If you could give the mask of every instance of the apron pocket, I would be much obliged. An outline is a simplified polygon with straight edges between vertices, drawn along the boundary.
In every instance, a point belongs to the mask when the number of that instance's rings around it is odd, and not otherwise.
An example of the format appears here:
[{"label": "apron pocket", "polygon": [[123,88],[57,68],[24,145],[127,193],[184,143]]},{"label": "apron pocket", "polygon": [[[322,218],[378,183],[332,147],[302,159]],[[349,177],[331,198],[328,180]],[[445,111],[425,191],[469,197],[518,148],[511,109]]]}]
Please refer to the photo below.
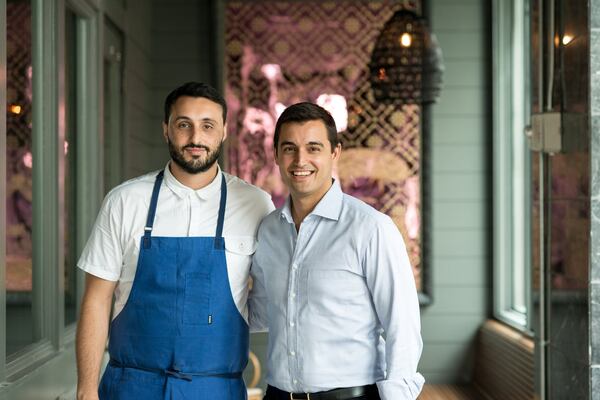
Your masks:
[{"label": "apron pocket", "polygon": [[185,286],[183,310],[183,323],[194,325],[207,325],[211,323],[210,306],[211,278],[210,274],[196,273],[190,273],[185,276]]}]

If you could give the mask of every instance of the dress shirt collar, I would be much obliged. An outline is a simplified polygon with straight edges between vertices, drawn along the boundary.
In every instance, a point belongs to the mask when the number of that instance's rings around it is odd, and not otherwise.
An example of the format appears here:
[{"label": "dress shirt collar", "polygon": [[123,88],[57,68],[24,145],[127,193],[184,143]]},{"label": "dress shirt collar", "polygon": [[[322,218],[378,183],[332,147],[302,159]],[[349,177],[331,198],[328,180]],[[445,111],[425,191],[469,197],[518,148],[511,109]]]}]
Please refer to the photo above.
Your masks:
[{"label": "dress shirt collar", "polygon": [[[318,203],[309,215],[315,215],[333,220],[338,220],[342,209],[343,193],[338,179],[334,179],[332,186]],[[284,205],[281,210],[281,216],[285,218],[289,223],[293,223],[293,219],[291,209],[291,196],[288,196]]]},{"label": "dress shirt collar", "polygon": [[180,198],[185,198],[193,194],[194,194],[199,198],[203,200],[207,200],[220,191],[222,179],[221,176],[221,169],[217,163],[217,173],[215,178],[206,186],[200,189],[195,190],[184,185],[175,178],[169,169],[170,161],[168,162],[164,170],[164,182],[169,189]]}]

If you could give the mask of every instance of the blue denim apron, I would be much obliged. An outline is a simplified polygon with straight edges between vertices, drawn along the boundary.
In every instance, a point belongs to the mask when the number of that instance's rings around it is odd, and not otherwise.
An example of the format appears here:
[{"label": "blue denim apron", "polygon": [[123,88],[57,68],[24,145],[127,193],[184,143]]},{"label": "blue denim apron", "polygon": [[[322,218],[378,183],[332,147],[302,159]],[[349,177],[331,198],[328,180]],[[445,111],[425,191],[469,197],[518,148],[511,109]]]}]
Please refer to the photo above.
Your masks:
[{"label": "blue denim apron", "polygon": [[142,238],[135,279],[125,307],[113,321],[110,328],[109,343],[110,361],[102,378],[99,391],[100,399],[122,400],[127,399],[186,399],[235,400],[246,399],[246,390],[241,376],[248,360],[249,333],[247,324],[239,312],[232,297],[227,271],[224,239],[222,235],[227,194],[226,180],[222,175],[220,205],[215,237],[156,237],[151,235],[163,174],[162,170],[156,178],[151,200],[145,232]]}]

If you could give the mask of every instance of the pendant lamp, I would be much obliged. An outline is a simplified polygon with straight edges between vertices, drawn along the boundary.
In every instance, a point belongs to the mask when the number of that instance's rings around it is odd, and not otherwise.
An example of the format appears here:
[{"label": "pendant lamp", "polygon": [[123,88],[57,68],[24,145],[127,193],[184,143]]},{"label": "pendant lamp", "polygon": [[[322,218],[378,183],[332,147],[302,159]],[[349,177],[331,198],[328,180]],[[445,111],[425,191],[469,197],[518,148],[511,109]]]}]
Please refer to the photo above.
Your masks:
[{"label": "pendant lamp", "polygon": [[386,22],[375,44],[369,65],[371,87],[375,98],[378,102],[401,104],[426,104],[436,102],[439,97],[442,85],[443,64],[441,50],[434,37],[428,30],[425,19],[408,10],[401,9],[394,14],[391,19]]}]

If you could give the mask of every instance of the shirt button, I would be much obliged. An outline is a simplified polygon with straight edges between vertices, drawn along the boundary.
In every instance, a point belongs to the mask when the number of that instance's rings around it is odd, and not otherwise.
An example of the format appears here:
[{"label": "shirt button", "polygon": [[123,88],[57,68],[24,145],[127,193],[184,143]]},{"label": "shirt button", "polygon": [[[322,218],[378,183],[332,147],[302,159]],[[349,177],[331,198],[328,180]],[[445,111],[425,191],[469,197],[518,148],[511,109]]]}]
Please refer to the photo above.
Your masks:
[{"label": "shirt button", "polygon": [[295,324],[293,321],[289,321],[291,322],[289,323],[292,328],[293,326],[294,328]]},{"label": "shirt button", "polygon": [[293,264],[292,267],[293,270],[297,270],[298,268],[299,267],[295,264]]},{"label": "shirt button", "polygon": [[298,382],[297,379],[294,379],[293,382],[295,384],[299,383]]},{"label": "shirt button", "polygon": [[293,356],[291,357],[295,356],[296,353],[293,351],[292,350],[289,354],[291,355],[289,356]]},{"label": "shirt button", "polygon": [[291,298],[295,298],[296,296],[296,294],[295,293],[291,293],[290,296]]}]

